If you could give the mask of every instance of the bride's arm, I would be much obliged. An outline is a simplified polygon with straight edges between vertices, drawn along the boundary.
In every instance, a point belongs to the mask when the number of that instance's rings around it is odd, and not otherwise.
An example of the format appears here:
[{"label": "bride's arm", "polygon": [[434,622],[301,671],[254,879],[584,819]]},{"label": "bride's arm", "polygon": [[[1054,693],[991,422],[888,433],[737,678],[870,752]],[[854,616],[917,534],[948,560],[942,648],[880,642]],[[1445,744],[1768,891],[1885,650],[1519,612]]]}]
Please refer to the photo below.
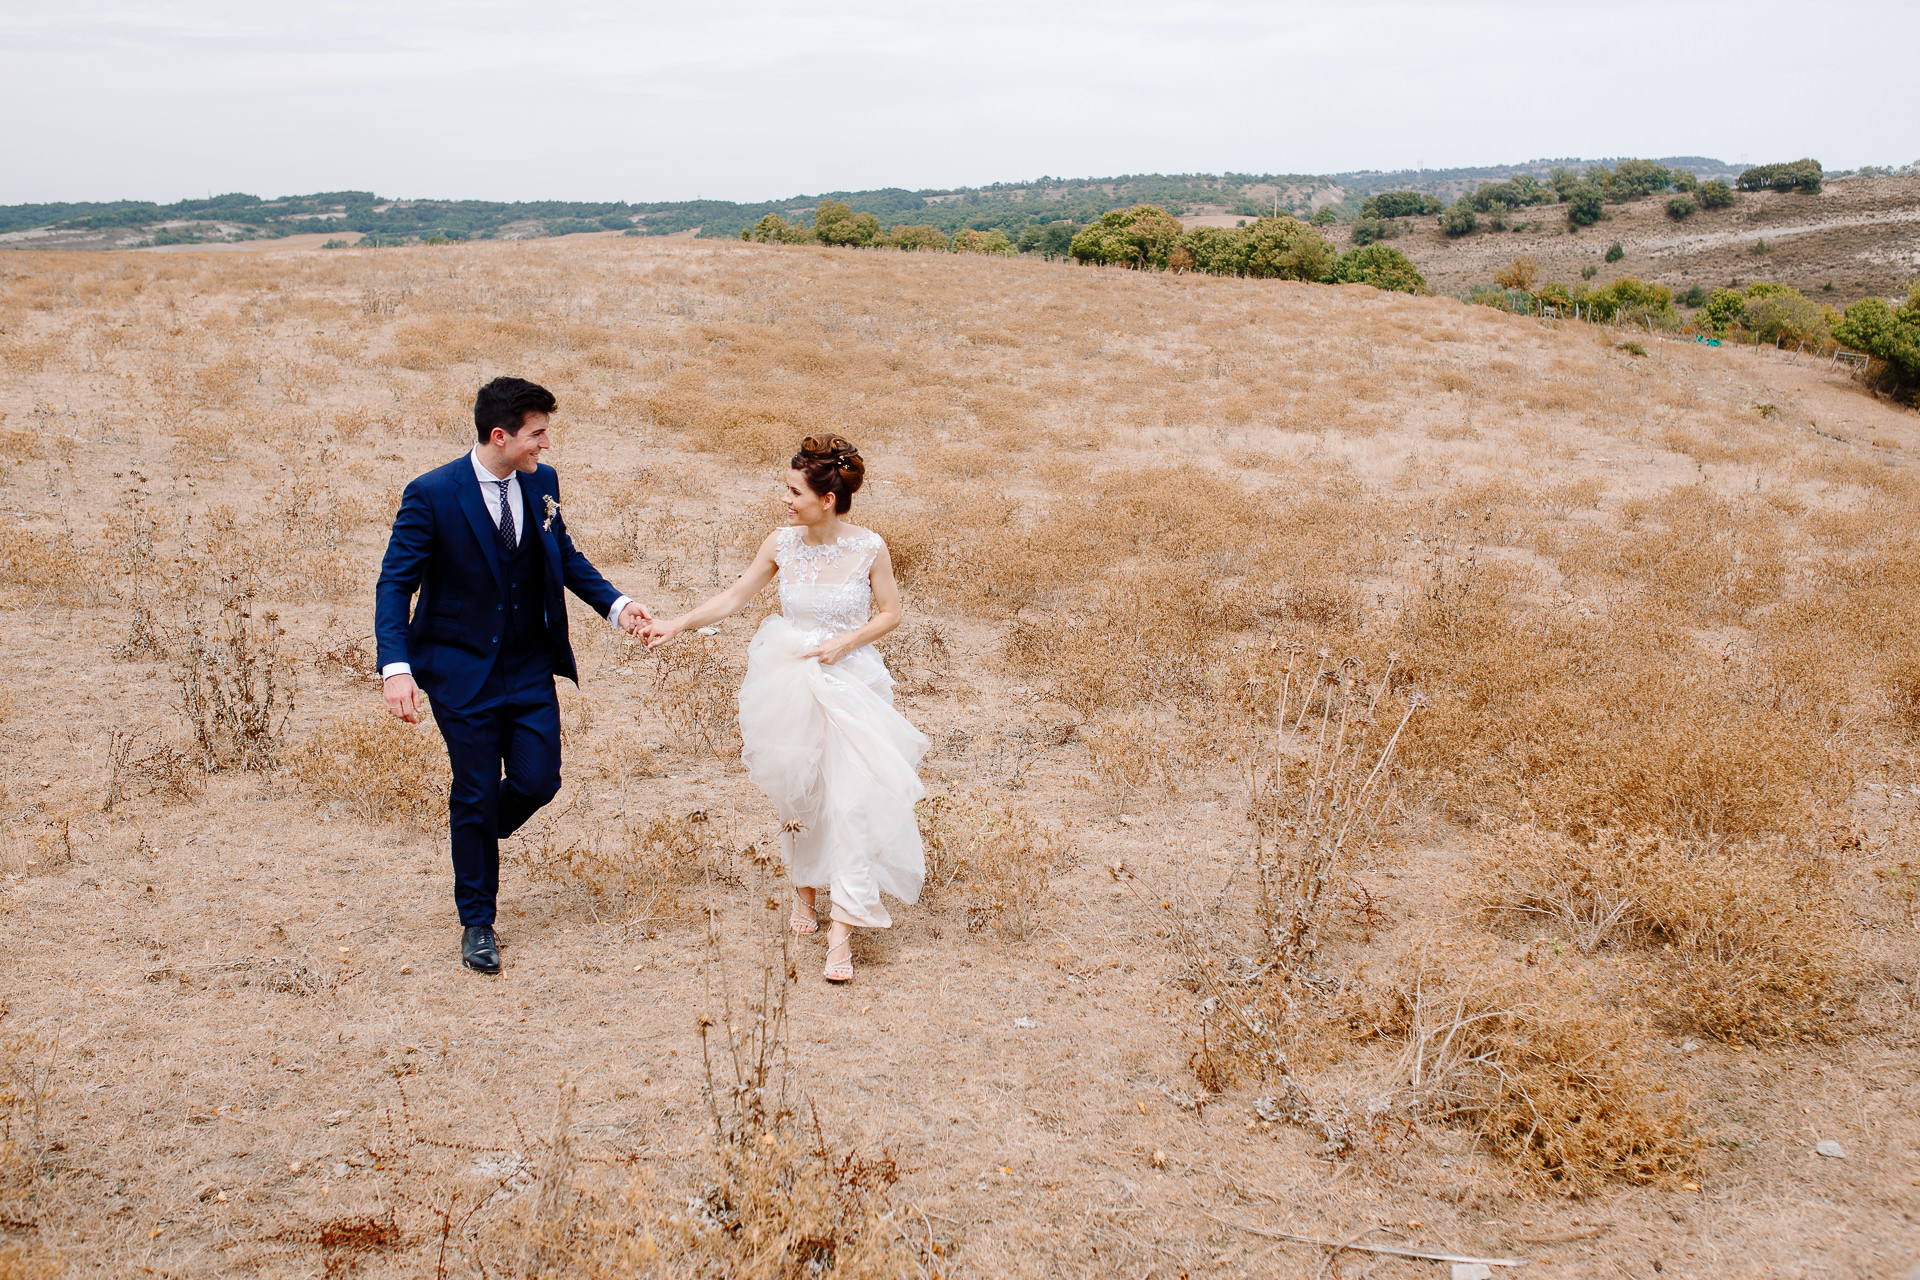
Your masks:
[{"label": "bride's arm", "polygon": [[883,542],[870,569],[873,610],[870,620],[857,630],[833,637],[803,656],[816,657],[825,663],[831,664],[852,651],[875,641],[898,627],[903,619],[903,609],[898,586],[893,573],[889,553]]},{"label": "bride's arm", "polygon": [[647,636],[649,649],[657,649],[686,631],[718,622],[739,610],[771,582],[778,571],[773,555],[777,533],[766,538],[752,563],[733,585],[679,617],[654,624]]}]

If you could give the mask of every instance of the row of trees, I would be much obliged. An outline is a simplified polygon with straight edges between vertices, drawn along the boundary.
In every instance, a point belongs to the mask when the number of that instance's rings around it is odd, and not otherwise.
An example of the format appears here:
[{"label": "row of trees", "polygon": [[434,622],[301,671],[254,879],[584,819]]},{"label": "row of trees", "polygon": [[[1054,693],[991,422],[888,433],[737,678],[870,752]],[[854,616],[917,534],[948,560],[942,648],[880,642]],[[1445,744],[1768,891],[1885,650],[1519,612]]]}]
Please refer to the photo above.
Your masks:
[{"label": "row of trees", "polygon": [[1184,271],[1260,278],[1368,284],[1378,288],[1416,293],[1427,292],[1426,281],[1406,256],[1386,245],[1370,244],[1339,254],[1313,226],[1289,216],[1259,218],[1245,226],[1183,228],[1179,220],[1155,205],[1144,204],[1111,212],[1073,237],[1068,252],[1078,262],[1146,269]]},{"label": "row of trees", "polygon": [[1017,245],[1000,229],[980,230],[963,228],[951,237],[938,228],[919,224],[898,224],[885,231],[872,212],[855,212],[843,202],[823,201],[815,208],[813,224],[790,223],[778,213],[767,213],[754,225],[741,231],[741,239],[766,243],[815,243],[854,247],[885,247],[908,251],[946,251],[1012,255]]},{"label": "row of trees", "polygon": [[[1442,232],[1456,238],[1478,230],[1484,216],[1495,231],[1507,229],[1507,216],[1522,209],[1549,204],[1564,204],[1569,224],[1575,228],[1592,226],[1605,217],[1606,205],[1625,203],[1668,191],[1676,192],[1666,205],[1668,215],[1679,221],[1702,209],[1715,210],[1732,205],[1734,189],[1720,178],[1701,183],[1690,170],[1671,168],[1649,160],[1626,159],[1613,166],[1591,165],[1582,174],[1560,166],[1543,178],[1523,173],[1498,182],[1487,182],[1445,207],[1435,196],[1411,191],[1384,192],[1365,199],[1354,229],[1355,243],[1367,244],[1399,234],[1393,219],[1437,214]],[[1766,165],[1747,170],[1739,179],[1740,190],[1819,191],[1822,168],[1817,160],[1805,159],[1789,163]]]}]

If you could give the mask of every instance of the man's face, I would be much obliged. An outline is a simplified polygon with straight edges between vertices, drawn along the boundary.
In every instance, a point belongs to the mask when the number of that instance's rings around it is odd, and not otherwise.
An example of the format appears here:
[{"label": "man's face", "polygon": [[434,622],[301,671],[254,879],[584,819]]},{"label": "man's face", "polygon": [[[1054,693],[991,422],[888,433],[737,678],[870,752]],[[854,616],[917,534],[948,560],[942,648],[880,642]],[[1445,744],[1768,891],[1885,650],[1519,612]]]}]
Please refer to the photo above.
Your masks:
[{"label": "man's face", "polygon": [[542,452],[553,444],[549,431],[549,414],[529,411],[524,415],[522,429],[512,436],[497,428],[493,432],[491,441],[506,462],[521,473],[532,474],[536,469]]}]

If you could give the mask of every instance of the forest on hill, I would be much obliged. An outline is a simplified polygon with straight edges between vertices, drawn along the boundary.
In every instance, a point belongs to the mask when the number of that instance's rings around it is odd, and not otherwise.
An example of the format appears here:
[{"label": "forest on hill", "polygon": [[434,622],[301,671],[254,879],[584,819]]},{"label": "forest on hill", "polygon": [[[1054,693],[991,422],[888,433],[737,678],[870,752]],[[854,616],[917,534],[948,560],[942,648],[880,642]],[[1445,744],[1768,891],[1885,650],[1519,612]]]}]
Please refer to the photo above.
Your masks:
[{"label": "forest on hill", "polygon": [[[1557,159],[1485,167],[1323,175],[1278,173],[1140,174],[1087,179],[1039,178],[1028,182],[914,191],[898,188],[829,192],[753,203],[713,200],[666,202],[517,202],[389,198],[366,191],[338,191],[269,198],[237,193],[165,204],[140,201],[0,205],[0,232],[23,244],[92,233],[93,247],[176,244],[321,233],[359,233],[362,244],[542,237],[615,230],[644,235],[692,234],[734,238],[772,213],[790,222],[806,219],[822,201],[835,201],[888,225],[928,226],[945,233],[1000,230],[1016,241],[1031,228],[1063,223],[1084,227],[1111,211],[1149,202],[1177,215],[1214,213],[1249,217],[1330,209],[1350,220],[1367,196],[1386,190],[1413,190],[1452,199],[1482,183],[1526,175],[1543,177],[1555,167],[1604,162]],[[1702,179],[1735,176],[1736,169],[1708,157],[1668,157],[1655,163],[1692,170]],[[25,240],[23,232],[55,233]]]}]

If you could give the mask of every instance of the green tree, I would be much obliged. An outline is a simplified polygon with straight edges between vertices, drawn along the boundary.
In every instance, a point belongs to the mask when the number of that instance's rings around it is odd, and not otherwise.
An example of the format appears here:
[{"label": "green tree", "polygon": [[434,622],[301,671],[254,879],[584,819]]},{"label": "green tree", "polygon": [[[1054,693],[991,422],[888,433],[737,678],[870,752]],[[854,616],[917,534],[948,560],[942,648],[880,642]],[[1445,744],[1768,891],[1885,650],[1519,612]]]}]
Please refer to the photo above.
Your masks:
[{"label": "green tree", "polygon": [[1920,286],[1916,286],[1898,310],[1879,298],[1868,298],[1849,306],[1840,322],[1833,326],[1832,337],[1844,345],[1874,357],[1886,365],[1889,383],[1902,390],[1920,388]]},{"label": "green tree", "polygon": [[1143,203],[1126,210],[1111,211],[1072,238],[1069,254],[1080,262],[1157,269],[1165,269],[1172,250],[1183,232],[1180,223],[1160,207]]},{"label": "green tree", "polygon": [[1384,290],[1423,294],[1429,291],[1423,276],[1405,254],[1389,246],[1375,243],[1352,249],[1341,255],[1333,267],[1332,277],[1336,282],[1364,284]]},{"label": "green tree", "polygon": [[1783,192],[1796,191],[1812,194],[1822,191],[1824,171],[1819,161],[1810,157],[1790,162],[1757,166],[1743,172],[1736,182],[1740,189],[1746,191],[1774,190]]},{"label": "green tree", "polygon": [[946,251],[949,247],[949,241],[945,233],[932,226],[904,224],[893,226],[885,242],[896,248],[905,251]]},{"label": "green tree", "polygon": [[1697,176],[1692,171],[1684,169],[1675,169],[1672,173],[1672,185],[1675,190],[1682,193],[1690,193],[1696,190],[1699,184]]},{"label": "green tree", "polygon": [[1399,229],[1396,223],[1379,217],[1371,216],[1363,216],[1354,223],[1351,235],[1352,243],[1356,246],[1364,246],[1383,239],[1392,238],[1399,234]]},{"label": "green tree", "polygon": [[1208,274],[1240,276],[1247,273],[1252,238],[1246,229],[1200,226],[1185,232],[1180,239],[1180,245],[1191,261],[1193,270]]},{"label": "green tree", "polygon": [[814,231],[809,227],[789,223],[777,213],[767,213],[750,229],[742,231],[742,239],[768,243],[809,243],[815,240]]},{"label": "green tree", "polygon": [[1741,316],[1743,326],[1761,340],[1777,344],[1798,343],[1819,348],[1827,342],[1832,326],[1841,320],[1841,316],[1830,308],[1819,306],[1789,286],[1757,284],[1749,288]]},{"label": "green tree", "polygon": [[1600,187],[1590,182],[1580,182],[1568,187],[1562,196],[1568,208],[1569,223],[1576,227],[1592,226],[1600,220],[1604,213],[1605,194]]},{"label": "green tree", "polygon": [[1746,303],[1746,295],[1737,289],[1714,289],[1694,320],[1717,336],[1724,335],[1743,314]]},{"label": "green tree", "polygon": [[1704,306],[1708,298],[1707,292],[1698,284],[1694,284],[1688,290],[1682,301],[1683,305],[1696,309]]},{"label": "green tree", "polygon": [[1607,198],[1614,202],[1623,203],[1668,189],[1672,184],[1673,174],[1670,169],[1648,160],[1627,159],[1621,161],[1612,171],[1606,183]]},{"label": "green tree", "polygon": [[1070,222],[1059,221],[1043,224],[1039,223],[1029,224],[1022,232],[1016,243],[1017,250],[1022,253],[1038,252],[1048,260],[1067,256],[1076,227]]},{"label": "green tree", "polygon": [[1247,273],[1255,277],[1310,281],[1327,279],[1336,259],[1332,246],[1312,227],[1290,216],[1258,218],[1247,230],[1249,241]]},{"label": "green tree", "polygon": [[865,212],[855,213],[846,204],[835,201],[822,201],[814,211],[814,233],[822,243],[844,246],[864,246],[873,244],[881,236],[881,226],[873,214]]},{"label": "green tree", "polygon": [[1436,215],[1444,210],[1444,203],[1435,196],[1425,193],[1409,191],[1382,192],[1366,198],[1362,203],[1361,216],[1387,219],[1412,216]]},{"label": "green tree", "polygon": [[1314,212],[1309,219],[1311,225],[1318,227],[1323,227],[1332,225],[1338,221],[1338,216],[1331,207],[1322,207]]},{"label": "green tree", "polygon": [[1448,237],[1460,237],[1472,233],[1477,227],[1476,212],[1470,200],[1463,198],[1446,210],[1440,221],[1440,228]]},{"label": "green tree", "polygon": [[984,230],[964,227],[954,235],[950,247],[953,253],[973,253],[1012,256],[1014,249],[1012,242],[1003,230],[996,228]]},{"label": "green tree", "polygon": [[1688,195],[1680,194],[1672,197],[1666,202],[1665,210],[1668,217],[1676,221],[1682,221],[1694,214],[1697,209],[1696,201]]},{"label": "green tree", "polygon": [[1709,210],[1717,210],[1729,207],[1734,203],[1735,197],[1732,189],[1724,180],[1714,179],[1701,184],[1698,190],[1698,202],[1702,208]]},{"label": "green tree", "polygon": [[1630,323],[1639,323],[1648,319],[1665,328],[1678,324],[1678,312],[1674,309],[1671,291],[1662,286],[1628,276],[1616,279],[1602,289],[1575,293],[1572,299],[1587,307],[1593,320],[1605,323],[1618,319]]}]

